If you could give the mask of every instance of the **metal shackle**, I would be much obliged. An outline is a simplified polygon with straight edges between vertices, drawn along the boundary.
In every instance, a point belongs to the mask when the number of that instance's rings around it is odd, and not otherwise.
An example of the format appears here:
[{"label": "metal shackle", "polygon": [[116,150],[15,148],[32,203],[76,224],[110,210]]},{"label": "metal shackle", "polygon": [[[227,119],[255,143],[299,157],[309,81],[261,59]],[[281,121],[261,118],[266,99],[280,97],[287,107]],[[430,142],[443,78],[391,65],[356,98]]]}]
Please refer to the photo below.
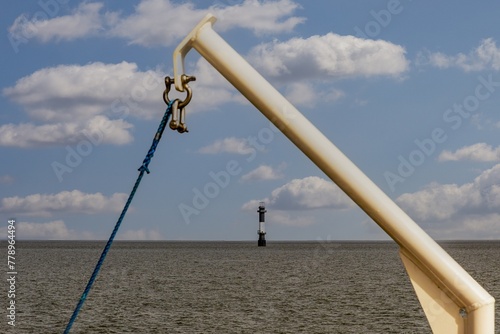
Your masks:
[{"label": "metal shackle", "polygon": [[[183,109],[191,101],[192,95],[192,91],[188,84],[190,81],[194,81],[197,79],[193,76],[188,76],[184,74],[181,77],[182,83],[184,88],[187,92],[186,98],[182,101],[180,101],[178,107],[179,109]],[[168,96],[169,92],[170,92],[171,86],[174,82],[175,81],[171,78],[167,76],[166,78],[165,76],[165,87],[166,87],[163,94],[163,99],[166,104],[170,104],[170,100]]]}]

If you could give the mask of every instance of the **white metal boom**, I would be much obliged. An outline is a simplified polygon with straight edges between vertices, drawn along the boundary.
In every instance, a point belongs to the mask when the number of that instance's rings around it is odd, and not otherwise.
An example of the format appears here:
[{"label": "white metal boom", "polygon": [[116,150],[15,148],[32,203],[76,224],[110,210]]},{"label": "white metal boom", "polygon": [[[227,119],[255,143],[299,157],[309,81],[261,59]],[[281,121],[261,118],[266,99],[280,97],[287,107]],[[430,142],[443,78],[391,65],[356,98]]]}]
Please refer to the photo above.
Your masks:
[{"label": "white metal boom", "polygon": [[191,48],[195,49],[279,129],[377,223],[400,247],[400,255],[432,329],[435,334],[494,334],[495,321],[494,298],[485,290],[452,258],[379,188],[265,79],[211,28],[216,18],[209,13],[189,34],[174,51],[174,79],[176,90],[185,91],[180,77],[184,72],[184,57]]}]

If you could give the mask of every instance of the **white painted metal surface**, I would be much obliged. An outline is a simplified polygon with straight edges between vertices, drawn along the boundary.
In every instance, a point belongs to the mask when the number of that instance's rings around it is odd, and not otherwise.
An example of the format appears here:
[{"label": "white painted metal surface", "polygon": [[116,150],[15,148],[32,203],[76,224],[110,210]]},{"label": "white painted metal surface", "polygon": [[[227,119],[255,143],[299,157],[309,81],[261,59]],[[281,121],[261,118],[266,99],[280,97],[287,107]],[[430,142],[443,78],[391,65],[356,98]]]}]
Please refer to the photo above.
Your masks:
[{"label": "white painted metal surface", "polygon": [[399,244],[402,259],[434,333],[494,334],[494,298],[486,291],[403,211],[313,125],[211,28],[216,18],[209,14],[204,18],[174,51],[174,64],[175,86],[179,91],[183,91],[180,75],[184,73],[184,57],[191,48],[195,49],[279,129],[374,220],[381,228]]},{"label": "white painted metal surface", "polygon": [[265,231],[264,222],[260,221],[262,222],[259,222],[259,227],[258,232],[261,233],[265,233]]}]

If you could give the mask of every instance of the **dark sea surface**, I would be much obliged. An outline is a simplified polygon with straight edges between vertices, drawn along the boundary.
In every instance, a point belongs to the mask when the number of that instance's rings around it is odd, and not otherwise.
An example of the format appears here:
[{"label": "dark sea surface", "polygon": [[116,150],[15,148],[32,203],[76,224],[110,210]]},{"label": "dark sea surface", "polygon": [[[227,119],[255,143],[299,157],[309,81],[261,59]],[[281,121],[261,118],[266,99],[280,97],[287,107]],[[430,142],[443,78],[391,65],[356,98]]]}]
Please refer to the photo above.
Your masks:
[{"label": "dark sea surface", "polygon": [[[72,333],[386,333],[432,333],[428,325],[398,254],[398,246],[392,242],[269,242],[267,247],[257,247],[256,242],[115,242],[73,328]],[[3,280],[1,297],[3,313],[0,333],[62,333],[96,264],[105,242],[63,241],[16,241],[16,328],[7,325],[7,281]],[[441,244],[496,300],[500,302],[500,242],[446,242]],[[500,313],[496,306],[496,333],[500,333]],[[7,259],[7,243],[3,240],[0,244]]]}]

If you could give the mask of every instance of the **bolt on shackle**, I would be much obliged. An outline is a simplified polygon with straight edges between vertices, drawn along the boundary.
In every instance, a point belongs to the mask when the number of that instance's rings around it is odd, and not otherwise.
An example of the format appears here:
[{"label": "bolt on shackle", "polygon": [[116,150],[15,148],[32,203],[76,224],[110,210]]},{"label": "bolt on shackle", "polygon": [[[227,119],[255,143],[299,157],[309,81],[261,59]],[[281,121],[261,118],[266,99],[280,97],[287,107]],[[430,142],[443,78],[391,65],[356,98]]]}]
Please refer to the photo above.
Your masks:
[{"label": "bolt on shackle", "polygon": [[[183,74],[181,77],[183,90],[187,92],[186,98],[182,101],[175,99],[172,103],[172,117],[169,126],[172,130],[176,130],[180,133],[188,132],[187,127],[185,123],[185,108],[191,100],[192,96],[192,91],[188,84],[190,81],[194,81],[197,79],[193,76],[188,76]],[[165,85],[166,87],[163,94],[163,101],[169,106],[171,102],[168,96],[171,86],[175,80],[167,76],[165,79]]]}]

